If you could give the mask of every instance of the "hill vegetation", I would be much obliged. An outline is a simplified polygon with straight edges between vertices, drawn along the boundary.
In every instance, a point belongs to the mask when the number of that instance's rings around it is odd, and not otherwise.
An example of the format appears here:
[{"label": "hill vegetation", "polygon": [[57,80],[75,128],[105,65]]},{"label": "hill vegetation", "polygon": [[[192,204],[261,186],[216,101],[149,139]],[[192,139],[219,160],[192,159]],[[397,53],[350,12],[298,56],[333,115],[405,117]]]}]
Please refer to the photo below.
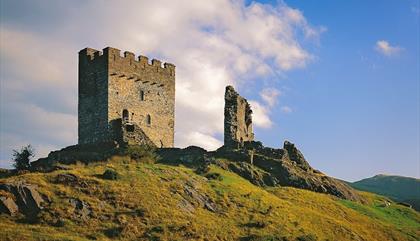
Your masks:
[{"label": "hill vegetation", "polygon": [[420,211],[420,180],[415,178],[387,175],[376,175],[376,176],[369,178],[364,179],[353,183],[348,183],[353,187],[360,190],[371,192],[386,196],[396,201],[411,204],[416,210]]},{"label": "hill vegetation", "polygon": [[[364,203],[342,199],[330,195],[289,187],[273,187],[256,185],[226,168],[237,161],[220,157],[203,169],[201,165],[195,165],[188,161],[173,163],[159,161],[154,153],[133,151],[109,157],[104,161],[57,166],[54,171],[44,173],[38,172],[27,173],[0,178],[0,185],[27,185],[36,190],[42,200],[39,211],[31,214],[19,213],[12,215],[0,214],[0,231],[2,240],[209,240],[267,241],[278,240],[297,240],[301,241],[318,240],[416,240],[420,235],[420,215],[412,209],[397,204],[385,197],[363,192],[358,193],[365,201]],[[15,198],[3,190],[0,195],[4,197]]]}]

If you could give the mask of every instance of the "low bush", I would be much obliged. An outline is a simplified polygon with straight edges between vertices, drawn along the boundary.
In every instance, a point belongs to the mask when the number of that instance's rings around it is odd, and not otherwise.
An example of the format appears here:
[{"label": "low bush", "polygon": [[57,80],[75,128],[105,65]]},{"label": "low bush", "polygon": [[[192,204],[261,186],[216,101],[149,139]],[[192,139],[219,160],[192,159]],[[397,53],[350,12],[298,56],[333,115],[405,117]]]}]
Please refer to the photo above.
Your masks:
[{"label": "low bush", "polygon": [[119,177],[118,171],[117,173],[116,171],[111,169],[107,169],[102,175],[103,180],[104,179],[111,180],[117,180]]},{"label": "low bush", "polygon": [[217,180],[221,181],[223,180],[223,176],[221,174],[213,172],[214,173],[208,173],[204,176],[208,179],[213,180]]},{"label": "low bush", "polygon": [[155,148],[147,146],[139,145],[131,145],[124,148],[123,149],[121,154],[124,155],[130,156],[131,159],[151,164],[157,162],[158,158],[158,156],[155,151]]}]

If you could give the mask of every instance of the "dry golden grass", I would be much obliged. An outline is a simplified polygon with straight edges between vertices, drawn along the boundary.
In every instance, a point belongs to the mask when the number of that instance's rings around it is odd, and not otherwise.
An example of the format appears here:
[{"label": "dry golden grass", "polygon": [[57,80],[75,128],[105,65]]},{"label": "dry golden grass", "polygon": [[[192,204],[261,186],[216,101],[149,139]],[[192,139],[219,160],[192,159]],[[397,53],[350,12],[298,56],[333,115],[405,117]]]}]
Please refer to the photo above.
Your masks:
[{"label": "dry golden grass", "polygon": [[[417,240],[420,234],[420,215],[412,210],[392,203],[390,207],[380,207],[386,198],[372,194],[362,193],[369,201],[368,206],[338,199],[332,196],[293,188],[280,187],[263,189],[254,185],[237,175],[212,165],[210,172],[222,175],[222,180],[208,180],[187,167],[144,163],[132,160],[128,157],[113,157],[110,161],[94,163],[87,165],[72,165],[70,170],[62,170],[49,173],[31,173],[0,180],[0,182],[19,180],[38,185],[40,192],[51,198],[51,205],[42,212],[37,224],[28,224],[20,217],[11,218],[5,215],[0,215],[0,240],[7,240],[206,240],[253,240],[245,237],[262,237],[258,240],[282,240],[273,238],[284,238],[283,240],[292,240],[305,235],[311,235],[319,240]],[[91,205],[93,215],[87,220],[80,220],[75,217],[68,198],[77,198]],[[188,197],[184,190],[186,185],[193,186],[195,190],[214,202],[218,211],[212,212]],[[54,183],[54,178],[61,173],[72,173],[90,184],[88,188],[77,187]],[[104,180],[99,177],[107,168],[119,172],[120,180]],[[53,227],[50,222],[58,217],[62,222],[62,227]],[[190,202],[190,209],[185,207],[185,201]]]}]

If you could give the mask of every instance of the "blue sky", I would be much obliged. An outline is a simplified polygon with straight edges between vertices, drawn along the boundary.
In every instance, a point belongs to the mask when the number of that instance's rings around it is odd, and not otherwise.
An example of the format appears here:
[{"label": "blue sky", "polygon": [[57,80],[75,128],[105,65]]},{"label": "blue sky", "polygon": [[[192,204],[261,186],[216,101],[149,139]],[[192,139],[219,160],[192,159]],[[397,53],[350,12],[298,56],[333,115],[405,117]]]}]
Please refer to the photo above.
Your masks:
[{"label": "blue sky", "polygon": [[[314,166],[328,173],[337,173],[336,176],[349,180],[357,179],[379,173],[396,174],[420,177],[420,139],[419,59],[419,1],[363,1],[289,1],[288,5],[302,11],[308,21],[315,25],[319,24],[326,27],[327,31],[322,34],[319,46],[315,47],[316,60],[304,69],[288,73],[286,80],[280,82],[290,89],[282,100],[292,106],[294,112],[286,116],[274,114],[274,119],[277,124],[272,130],[262,132],[273,146],[277,140],[290,139],[297,143]],[[385,40],[403,49],[398,54],[391,56],[384,55],[374,49],[375,43],[379,40]]]},{"label": "blue sky", "polygon": [[221,144],[223,132],[223,92],[225,84],[232,84],[251,101],[255,113],[254,118],[256,138],[268,146],[281,147],[285,138],[297,144],[313,167],[333,176],[347,180],[355,180],[381,173],[420,177],[420,124],[419,1],[402,0],[374,1],[239,1],[179,1],[176,5],[163,1],[125,1],[104,5],[94,1],[6,1],[1,1],[0,31],[0,166],[8,167],[11,150],[30,142],[37,148],[39,157],[51,151],[77,142],[77,51],[88,46],[98,49],[110,46],[174,63],[177,67],[177,92],[176,145],[181,146],[196,144],[211,149]]}]

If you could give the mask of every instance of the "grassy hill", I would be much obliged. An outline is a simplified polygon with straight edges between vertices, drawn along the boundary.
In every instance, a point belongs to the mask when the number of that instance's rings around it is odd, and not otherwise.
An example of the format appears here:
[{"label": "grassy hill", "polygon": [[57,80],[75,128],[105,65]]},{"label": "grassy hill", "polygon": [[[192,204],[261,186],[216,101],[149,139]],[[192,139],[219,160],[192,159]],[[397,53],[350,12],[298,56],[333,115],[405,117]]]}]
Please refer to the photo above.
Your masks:
[{"label": "grassy hill", "polygon": [[[47,199],[47,203],[34,219],[29,220],[22,215],[12,216],[0,214],[0,240],[7,240],[210,240],[266,240],[297,240],[301,241],[318,240],[417,240],[420,235],[420,215],[411,209],[398,205],[384,197],[373,194],[361,192],[360,194],[367,200],[366,204],[345,200],[329,195],[288,187],[273,187],[265,188],[254,185],[237,175],[214,165],[204,174],[198,175],[193,169],[180,165],[156,164],[150,163],[150,158],[142,158],[136,161],[127,156],[115,156],[104,162],[69,165],[55,171],[46,173],[29,173],[0,179],[0,183],[22,183],[35,184],[40,194]],[[102,175],[107,169],[119,174],[117,180],[108,180]]]},{"label": "grassy hill", "polygon": [[418,210],[420,210],[420,180],[415,178],[405,177],[401,176],[383,175],[376,175],[376,176],[369,178],[364,179],[353,183],[348,183],[353,187],[360,190],[371,192],[386,196],[391,198],[396,201],[402,202],[406,202],[412,205]]}]

